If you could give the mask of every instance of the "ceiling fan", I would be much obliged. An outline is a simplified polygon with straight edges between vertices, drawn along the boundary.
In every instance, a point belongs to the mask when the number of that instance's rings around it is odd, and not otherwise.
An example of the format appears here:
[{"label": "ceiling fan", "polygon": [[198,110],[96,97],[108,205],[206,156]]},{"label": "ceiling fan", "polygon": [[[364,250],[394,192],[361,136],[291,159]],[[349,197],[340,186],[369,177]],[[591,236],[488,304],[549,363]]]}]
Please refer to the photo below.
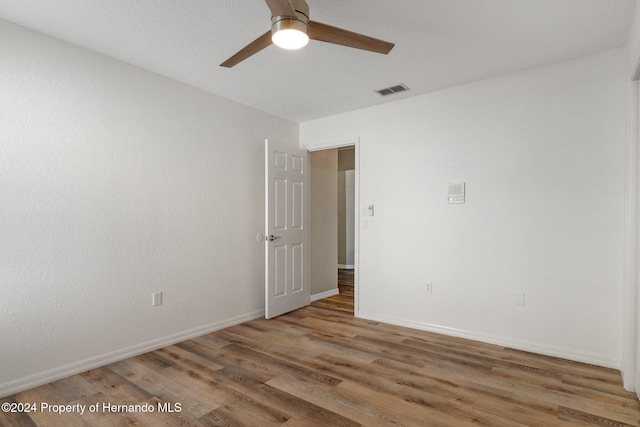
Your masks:
[{"label": "ceiling fan", "polygon": [[272,29],[262,35],[221,64],[220,66],[230,68],[260,51],[273,43],[286,49],[297,49],[306,45],[310,39],[321,41],[383,54],[388,54],[395,44],[370,37],[314,21],[309,20],[309,7],[305,0],[265,0],[272,14],[271,20],[272,24]]}]

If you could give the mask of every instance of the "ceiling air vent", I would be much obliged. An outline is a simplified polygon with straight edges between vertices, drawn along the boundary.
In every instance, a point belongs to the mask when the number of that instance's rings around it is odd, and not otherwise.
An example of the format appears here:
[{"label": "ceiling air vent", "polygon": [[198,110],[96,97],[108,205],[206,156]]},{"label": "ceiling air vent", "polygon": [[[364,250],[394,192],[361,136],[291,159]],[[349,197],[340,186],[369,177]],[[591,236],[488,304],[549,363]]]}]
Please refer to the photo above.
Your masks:
[{"label": "ceiling air vent", "polygon": [[402,84],[401,84],[396,85],[391,87],[378,90],[374,91],[381,95],[381,96],[385,96],[404,91],[409,90],[409,89],[406,85]]}]

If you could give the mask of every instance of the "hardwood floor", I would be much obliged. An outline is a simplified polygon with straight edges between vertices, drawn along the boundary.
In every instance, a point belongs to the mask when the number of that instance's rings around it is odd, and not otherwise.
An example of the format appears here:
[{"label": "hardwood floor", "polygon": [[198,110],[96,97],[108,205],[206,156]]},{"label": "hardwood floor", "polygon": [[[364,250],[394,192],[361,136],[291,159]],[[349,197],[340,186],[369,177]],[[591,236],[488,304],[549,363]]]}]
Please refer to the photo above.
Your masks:
[{"label": "hardwood floor", "polygon": [[[640,405],[634,394],[624,391],[617,371],[476,342],[354,318],[339,302],[333,307],[315,304],[271,320],[255,320],[4,398],[0,402],[36,403],[37,413],[0,413],[1,426],[266,426],[452,426],[479,425],[500,426],[639,425]],[[78,406],[68,406],[68,413],[58,414],[41,409],[42,402],[51,405],[86,405],[84,415],[77,414]]]},{"label": "hardwood floor", "polygon": [[314,302],[313,305],[319,307],[351,314],[352,316],[354,313],[354,270],[338,269],[338,284],[339,294],[334,296],[322,299]]}]

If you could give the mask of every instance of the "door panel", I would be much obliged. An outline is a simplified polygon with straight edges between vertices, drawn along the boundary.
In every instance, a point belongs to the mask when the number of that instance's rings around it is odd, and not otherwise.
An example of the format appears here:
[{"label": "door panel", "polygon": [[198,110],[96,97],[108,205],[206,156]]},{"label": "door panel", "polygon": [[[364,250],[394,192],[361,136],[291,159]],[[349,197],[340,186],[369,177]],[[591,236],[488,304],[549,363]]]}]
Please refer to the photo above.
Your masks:
[{"label": "door panel", "polygon": [[275,182],[274,186],[275,192],[274,198],[275,208],[275,215],[273,227],[273,231],[279,231],[286,230],[287,216],[287,190],[288,184],[286,179],[281,179],[275,178]]},{"label": "door panel", "polygon": [[304,246],[301,244],[293,244],[291,248],[292,248],[292,279],[291,288],[292,292],[298,292],[302,291],[305,287],[303,286],[304,278],[303,280],[304,264]]},{"label": "door panel", "polygon": [[310,298],[309,254],[308,249],[309,230],[306,228],[309,202],[307,169],[308,161],[307,152],[296,147],[278,146],[266,140],[265,161],[265,187],[266,246],[265,255],[265,318],[272,318],[309,304]]},{"label": "door panel", "polygon": [[292,207],[291,228],[297,230],[303,230],[304,202],[304,187],[302,182],[292,182]]}]

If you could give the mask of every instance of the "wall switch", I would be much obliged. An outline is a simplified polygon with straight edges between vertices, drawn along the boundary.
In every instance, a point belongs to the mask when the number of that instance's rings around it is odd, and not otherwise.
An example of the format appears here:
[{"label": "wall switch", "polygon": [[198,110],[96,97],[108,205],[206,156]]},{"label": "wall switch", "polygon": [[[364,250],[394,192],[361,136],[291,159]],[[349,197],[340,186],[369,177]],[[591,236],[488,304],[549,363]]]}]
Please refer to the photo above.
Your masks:
[{"label": "wall switch", "polygon": [[448,183],[448,204],[465,204],[465,182],[456,182],[454,183]]},{"label": "wall switch", "polygon": [[162,292],[154,292],[152,295],[152,306],[158,306],[162,304]]},{"label": "wall switch", "polygon": [[515,299],[514,301],[516,305],[523,306],[525,305],[525,293],[520,291],[519,291],[515,293]]},{"label": "wall switch", "polygon": [[425,293],[428,294],[432,294],[432,283],[426,283],[425,286]]}]

